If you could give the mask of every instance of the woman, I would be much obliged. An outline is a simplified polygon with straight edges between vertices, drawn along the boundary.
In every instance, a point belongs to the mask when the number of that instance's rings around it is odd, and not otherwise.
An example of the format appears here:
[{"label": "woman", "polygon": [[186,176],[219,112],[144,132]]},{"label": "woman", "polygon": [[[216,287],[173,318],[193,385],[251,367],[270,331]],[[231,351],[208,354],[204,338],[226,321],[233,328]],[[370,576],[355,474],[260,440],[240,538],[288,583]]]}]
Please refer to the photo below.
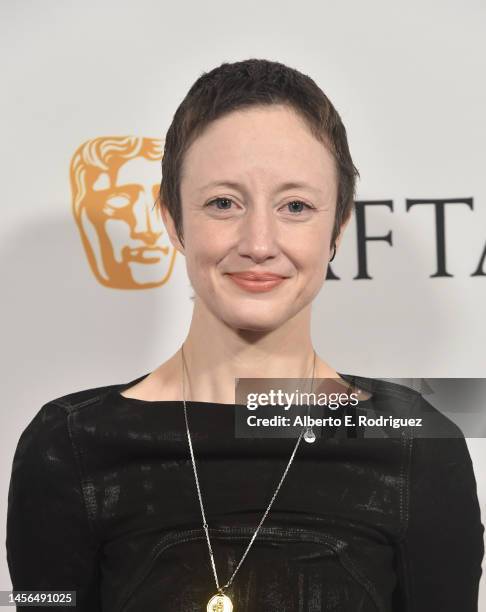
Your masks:
[{"label": "woman", "polygon": [[184,255],[195,296],[192,321],[182,348],[155,370],[126,383],[79,391],[44,405],[21,435],[14,460],[9,499],[7,550],[13,589],[76,590],[78,610],[121,612],[161,610],[196,611],[412,611],[471,612],[476,610],[483,549],[483,534],[473,470],[465,441],[457,427],[443,416],[444,438],[418,438],[411,426],[377,440],[330,429],[306,430],[310,442],[317,431],[321,436],[312,444],[285,438],[268,439],[235,437],[235,378],[318,379],[362,398],[355,410],[422,417],[434,410],[418,393],[400,385],[338,372],[314,352],[310,331],[311,304],[322,286],[352,212],[357,172],[349,152],[345,129],[330,101],[310,78],[279,63],[253,59],[220,66],[198,78],[177,110],[166,136],[159,207],[172,244]]}]

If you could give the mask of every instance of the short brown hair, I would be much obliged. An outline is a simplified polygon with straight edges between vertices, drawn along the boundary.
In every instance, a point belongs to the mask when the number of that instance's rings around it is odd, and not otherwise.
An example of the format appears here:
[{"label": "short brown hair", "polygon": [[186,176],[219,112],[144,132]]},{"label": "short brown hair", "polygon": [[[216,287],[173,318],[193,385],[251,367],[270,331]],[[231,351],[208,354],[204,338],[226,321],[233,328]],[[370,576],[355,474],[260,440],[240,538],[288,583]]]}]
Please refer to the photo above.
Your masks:
[{"label": "short brown hair", "polygon": [[261,105],[282,104],[292,107],[305,120],[313,135],[329,149],[335,159],[338,177],[336,212],[331,240],[331,246],[337,237],[343,223],[351,214],[354,202],[356,178],[359,174],[351,158],[345,128],[339,115],[326,95],[309,76],[280,63],[262,59],[250,59],[231,63],[224,63],[199,77],[192,86],[176,111],[166,135],[162,165],[162,179],[159,196],[159,204],[166,206],[174,222],[179,240],[183,245],[182,210],[180,194],[180,176],[184,155],[192,143],[211,122],[235,110]]}]

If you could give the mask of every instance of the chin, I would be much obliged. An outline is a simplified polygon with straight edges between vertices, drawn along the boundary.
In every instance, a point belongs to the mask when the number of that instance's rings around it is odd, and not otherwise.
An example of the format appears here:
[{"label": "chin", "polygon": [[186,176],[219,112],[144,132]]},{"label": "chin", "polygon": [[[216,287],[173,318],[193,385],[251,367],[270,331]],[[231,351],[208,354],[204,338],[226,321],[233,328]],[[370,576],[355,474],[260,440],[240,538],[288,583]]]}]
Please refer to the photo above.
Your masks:
[{"label": "chin", "polygon": [[248,331],[261,332],[267,332],[278,328],[287,320],[293,316],[289,312],[287,316],[279,308],[277,313],[275,309],[265,309],[257,305],[246,309],[240,308],[236,308],[221,314],[221,318],[230,326],[235,329]]},{"label": "chin", "polygon": [[275,324],[275,322],[269,323],[254,321],[232,321],[227,323],[234,329],[241,332],[268,333],[280,327],[280,324]]}]

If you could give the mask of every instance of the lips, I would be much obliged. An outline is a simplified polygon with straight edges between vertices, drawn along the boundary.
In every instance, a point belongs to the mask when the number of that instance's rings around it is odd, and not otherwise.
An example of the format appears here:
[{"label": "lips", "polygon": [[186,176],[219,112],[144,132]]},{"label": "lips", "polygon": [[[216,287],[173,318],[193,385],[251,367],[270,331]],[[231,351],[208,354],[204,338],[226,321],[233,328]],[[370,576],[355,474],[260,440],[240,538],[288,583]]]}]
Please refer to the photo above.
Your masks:
[{"label": "lips", "polygon": [[167,255],[169,251],[168,247],[145,247],[143,246],[132,249],[126,247],[125,257],[127,261],[150,264],[159,262],[163,256]]},{"label": "lips", "polygon": [[243,272],[237,273],[230,273],[231,276],[245,280],[256,281],[271,281],[283,279],[284,277],[280,275],[272,273],[265,273]]},{"label": "lips", "polygon": [[237,273],[229,273],[228,276],[232,281],[242,289],[253,293],[270,291],[281,284],[286,278],[277,274],[269,273],[239,272]]},{"label": "lips", "polygon": [[163,254],[167,254],[168,252],[168,247],[146,247],[142,246],[137,248],[130,249],[130,254],[134,256],[138,256],[142,255],[146,253],[151,253],[162,252]]}]

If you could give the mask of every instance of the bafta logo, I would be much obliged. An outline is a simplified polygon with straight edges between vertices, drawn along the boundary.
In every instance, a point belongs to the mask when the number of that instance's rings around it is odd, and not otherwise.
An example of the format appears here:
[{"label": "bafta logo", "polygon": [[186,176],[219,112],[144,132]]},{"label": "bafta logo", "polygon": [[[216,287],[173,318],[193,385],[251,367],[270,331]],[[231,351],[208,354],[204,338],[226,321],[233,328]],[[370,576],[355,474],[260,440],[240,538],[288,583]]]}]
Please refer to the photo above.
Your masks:
[{"label": "bafta logo", "polygon": [[161,162],[163,151],[163,140],[129,136],[125,137],[102,137],[91,139],[79,147],[72,158],[70,169],[73,211],[84,249],[92,272],[102,285],[118,289],[144,289],[164,285],[171,276],[177,251],[172,246],[165,230],[158,203],[158,198],[161,176]]}]

